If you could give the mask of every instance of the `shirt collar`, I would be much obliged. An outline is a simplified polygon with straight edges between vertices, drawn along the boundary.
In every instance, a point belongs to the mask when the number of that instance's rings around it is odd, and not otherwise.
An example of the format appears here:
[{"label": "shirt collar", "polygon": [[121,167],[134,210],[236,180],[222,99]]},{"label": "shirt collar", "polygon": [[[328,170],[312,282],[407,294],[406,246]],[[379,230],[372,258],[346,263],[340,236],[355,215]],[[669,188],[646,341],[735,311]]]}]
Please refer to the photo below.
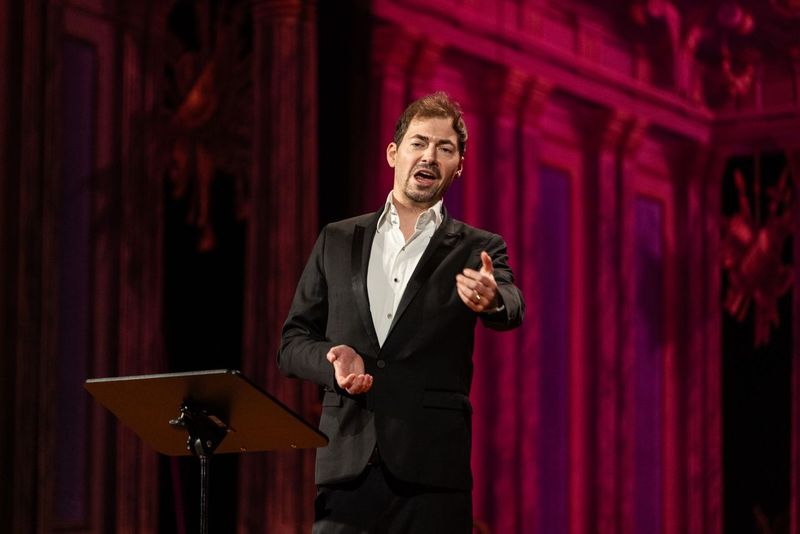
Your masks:
[{"label": "shirt collar", "polygon": [[[393,202],[393,193],[391,190],[388,195],[382,211],[378,219],[377,228],[378,232],[388,231],[393,225],[399,225],[398,214]],[[441,198],[438,202],[426,210],[420,213],[416,221],[415,230],[419,231],[432,220],[437,230],[443,220],[442,211],[443,202]]]}]

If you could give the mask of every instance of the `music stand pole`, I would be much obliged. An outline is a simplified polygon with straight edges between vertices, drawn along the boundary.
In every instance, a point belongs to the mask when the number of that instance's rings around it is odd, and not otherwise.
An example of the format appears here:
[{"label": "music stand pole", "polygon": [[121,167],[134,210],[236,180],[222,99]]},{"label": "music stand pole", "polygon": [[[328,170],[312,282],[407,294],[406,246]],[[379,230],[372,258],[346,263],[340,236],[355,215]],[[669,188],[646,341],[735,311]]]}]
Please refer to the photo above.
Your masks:
[{"label": "music stand pole", "polygon": [[169,424],[176,428],[182,428],[188,432],[187,449],[200,460],[200,534],[208,534],[208,497],[210,485],[210,460],[213,453],[227,434],[228,428],[220,419],[208,413],[204,410],[185,403],[180,408],[181,415],[176,419],[170,420]]}]

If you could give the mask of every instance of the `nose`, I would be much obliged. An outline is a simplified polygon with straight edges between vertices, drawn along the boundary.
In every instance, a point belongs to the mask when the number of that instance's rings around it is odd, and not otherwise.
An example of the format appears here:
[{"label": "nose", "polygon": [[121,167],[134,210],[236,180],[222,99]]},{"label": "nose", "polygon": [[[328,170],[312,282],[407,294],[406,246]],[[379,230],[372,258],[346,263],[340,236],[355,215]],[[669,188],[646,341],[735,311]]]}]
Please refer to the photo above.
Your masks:
[{"label": "nose", "polygon": [[437,155],[436,147],[434,143],[430,143],[426,148],[422,156],[422,162],[431,163],[436,163],[436,153]]}]

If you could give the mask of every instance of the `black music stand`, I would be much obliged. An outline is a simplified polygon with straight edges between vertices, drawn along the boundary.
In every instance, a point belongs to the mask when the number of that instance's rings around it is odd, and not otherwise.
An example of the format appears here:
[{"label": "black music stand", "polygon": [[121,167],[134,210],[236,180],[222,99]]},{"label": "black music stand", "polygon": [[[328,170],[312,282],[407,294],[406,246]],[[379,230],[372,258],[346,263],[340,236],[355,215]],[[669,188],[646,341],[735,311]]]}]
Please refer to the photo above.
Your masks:
[{"label": "black music stand", "polygon": [[[276,399],[255,385],[236,370],[212,370],[193,372],[90,379],[83,385],[98,402],[107,408],[124,424],[129,427],[146,443],[160,453],[171,456],[195,455],[200,461],[201,473],[201,509],[200,534],[208,534],[208,504],[209,462],[211,454],[265,451],[321,447],[327,445],[329,439]],[[183,429],[189,434],[187,440],[177,430]]]}]

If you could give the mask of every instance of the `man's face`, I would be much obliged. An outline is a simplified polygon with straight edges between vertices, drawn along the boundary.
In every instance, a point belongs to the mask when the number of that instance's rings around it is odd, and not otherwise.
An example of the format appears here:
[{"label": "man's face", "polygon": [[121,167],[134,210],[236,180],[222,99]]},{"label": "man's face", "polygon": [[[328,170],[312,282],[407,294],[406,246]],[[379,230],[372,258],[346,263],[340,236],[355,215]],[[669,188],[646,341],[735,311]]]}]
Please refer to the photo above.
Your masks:
[{"label": "man's face", "polygon": [[439,201],[455,178],[460,174],[463,160],[458,150],[457,134],[453,128],[451,118],[413,118],[399,146],[392,142],[387,148],[387,161],[394,170],[394,180],[393,193],[396,200],[411,207],[427,208]]}]

